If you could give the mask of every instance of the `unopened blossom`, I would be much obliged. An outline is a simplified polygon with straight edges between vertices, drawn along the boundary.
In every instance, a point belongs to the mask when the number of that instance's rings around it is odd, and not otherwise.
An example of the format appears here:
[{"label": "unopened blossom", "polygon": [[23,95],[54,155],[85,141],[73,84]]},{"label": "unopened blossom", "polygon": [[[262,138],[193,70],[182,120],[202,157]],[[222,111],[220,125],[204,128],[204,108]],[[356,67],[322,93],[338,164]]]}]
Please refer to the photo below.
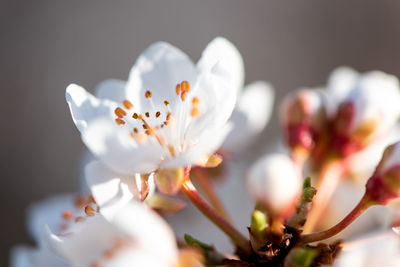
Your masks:
[{"label": "unopened blossom", "polygon": [[[204,164],[209,156],[218,149],[231,128],[227,122],[231,114],[236,101],[237,75],[237,64],[228,64],[214,57],[215,50],[205,49],[197,66],[180,50],[167,43],[160,42],[152,45],[141,54],[131,70],[128,81],[108,80],[99,85],[95,97],[78,85],[72,84],[66,89],[66,97],[74,121],[81,134],[84,142],[95,156],[112,169],[121,173],[149,173],[157,170],[181,168],[193,164]],[[229,42],[221,38],[209,45],[218,45],[217,51],[224,53],[232,49]]]},{"label": "unopened blossom", "polygon": [[392,200],[400,196],[400,142],[396,142],[398,143],[393,144],[386,148],[384,152],[381,160],[372,176],[368,181],[366,185],[366,194],[374,201],[380,204],[386,204]]},{"label": "unopened blossom", "polygon": [[344,244],[342,251],[334,262],[333,267],[375,267],[377,266],[394,267],[400,266],[400,237],[391,231],[389,232],[378,232],[361,237],[357,240],[350,242]]},{"label": "unopened blossom", "polygon": [[[120,209],[112,219],[108,220],[100,214],[95,216],[90,217],[85,220],[75,224],[68,230],[68,234],[57,235],[48,230],[46,234],[49,244],[59,255],[67,260],[72,266],[87,267],[97,266],[112,267],[135,266],[173,267],[178,266],[179,258],[179,252],[176,246],[176,241],[172,231],[166,223],[155,213],[146,206],[140,202],[132,201]],[[203,266],[199,262],[197,266]]]},{"label": "unopened blossom", "polygon": [[266,208],[270,215],[275,216],[288,216],[295,206],[295,202],[301,193],[302,185],[300,178],[295,167],[289,157],[283,154],[271,154],[265,156],[257,161],[250,169],[247,174],[247,185],[251,194],[256,201]]},{"label": "unopened blossom", "polygon": [[378,138],[387,135],[396,123],[400,115],[400,94],[399,83],[396,77],[379,71],[371,71],[357,77],[344,98],[338,105],[333,123],[333,139],[332,137],[333,146],[342,154],[346,156],[362,149]]},{"label": "unopened blossom", "polygon": [[305,89],[301,89],[286,96],[281,106],[281,119],[287,143],[291,149],[300,148],[309,151],[314,148],[315,142],[317,142],[320,135],[326,125],[326,120],[324,96],[322,90]]},{"label": "unopened blossom", "polygon": [[36,242],[36,247],[26,246],[20,245],[12,249],[11,262],[11,267],[37,267],[50,266],[65,267],[69,266],[68,262],[57,255],[47,246],[46,241],[43,235],[44,226],[47,225],[50,229],[56,233],[60,233],[64,232],[70,227],[78,221],[83,220],[87,216],[84,211],[86,206],[90,205],[94,206],[91,198],[71,195],[58,195],[34,204],[29,207],[27,217],[28,232]]}]

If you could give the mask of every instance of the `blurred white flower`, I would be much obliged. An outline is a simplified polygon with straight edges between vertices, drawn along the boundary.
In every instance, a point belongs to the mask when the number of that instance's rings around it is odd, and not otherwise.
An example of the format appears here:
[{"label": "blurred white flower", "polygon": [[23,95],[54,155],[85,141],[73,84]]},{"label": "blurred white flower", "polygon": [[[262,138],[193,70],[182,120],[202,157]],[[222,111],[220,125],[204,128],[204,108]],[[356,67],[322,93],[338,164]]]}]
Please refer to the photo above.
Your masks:
[{"label": "blurred white flower", "polygon": [[347,68],[340,68],[334,71],[330,79],[330,83],[327,91],[331,100],[331,110],[335,110],[333,126],[333,145],[345,156],[361,150],[366,147],[374,141],[388,136],[398,121],[400,114],[400,91],[398,79],[394,76],[378,71],[373,71],[362,74],[357,74],[354,70]]},{"label": "blurred white flower", "polygon": [[49,249],[43,236],[43,229],[46,224],[53,232],[63,232],[74,223],[75,220],[78,220],[84,216],[84,206],[90,203],[89,198],[78,197],[71,195],[59,195],[31,205],[28,210],[27,219],[29,233],[36,242],[36,247],[20,246],[13,248],[11,256],[11,267],[32,267],[55,266],[59,267],[69,266],[69,264]]},{"label": "blurred white flower", "polygon": [[375,267],[379,266],[392,267],[396,267],[400,266],[400,237],[391,231],[389,232],[380,232],[367,235],[355,241],[344,244],[343,250],[333,264],[334,267]]},{"label": "blurred white flower", "polygon": [[247,185],[250,192],[256,201],[262,205],[269,211],[271,216],[287,216],[289,211],[293,211],[297,198],[301,195],[302,185],[301,179],[298,175],[294,165],[289,157],[283,154],[271,154],[265,156],[257,161],[250,169],[247,174]]},{"label": "blurred white flower", "polygon": [[[197,66],[182,52],[169,44],[161,42],[153,44],[140,55],[130,73],[128,81],[106,80],[97,87],[97,98],[92,95],[79,86],[72,84],[66,89],[66,98],[70,108],[73,120],[80,131],[84,142],[95,156],[115,171],[122,173],[148,173],[161,169],[172,169],[197,163],[218,149],[231,128],[227,123],[236,102],[236,88],[240,87],[242,73],[240,56],[234,47],[225,39],[217,38],[205,50]],[[228,62],[215,57],[216,52],[231,57]],[[218,48],[211,49],[214,45]]]},{"label": "blurred white flower", "polygon": [[233,128],[226,138],[222,146],[223,151],[233,152],[237,153],[242,150],[253,141],[258,134],[265,128],[271,116],[273,110],[274,90],[271,85],[263,81],[256,81],[244,87],[243,92],[239,92],[237,103],[229,121],[233,124]]},{"label": "blurred white flower", "polygon": [[142,203],[136,201],[132,201],[119,210],[111,220],[106,220],[101,214],[94,216],[75,224],[68,229],[68,233],[60,235],[53,234],[50,230],[47,231],[46,236],[49,243],[56,253],[66,259],[74,266],[84,267],[99,266],[119,267],[126,266],[138,266],[171,267],[178,262],[178,250],[173,232],[162,218],[152,211]]}]

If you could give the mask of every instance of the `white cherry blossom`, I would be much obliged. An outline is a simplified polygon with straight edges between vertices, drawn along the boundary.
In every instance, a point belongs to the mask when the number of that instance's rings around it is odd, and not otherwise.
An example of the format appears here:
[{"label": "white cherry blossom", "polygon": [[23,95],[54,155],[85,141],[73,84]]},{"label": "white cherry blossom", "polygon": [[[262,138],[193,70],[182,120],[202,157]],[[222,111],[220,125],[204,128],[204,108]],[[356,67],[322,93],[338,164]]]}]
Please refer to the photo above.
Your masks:
[{"label": "white cherry blossom", "polygon": [[[195,164],[218,149],[231,128],[227,123],[236,101],[236,89],[240,81],[237,77],[239,64],[229,64],[213,56],[214,51],[208,47],[204,52],[197,66],[181,51],[166,43],[160,42],[152,45],[140,55],[130,73],[128,81],[108,80],[98,85],[96,98],[78,85],[72,84],[66,89],[66,97],[74,121],[81,134],[84,142],[95,156],[112,169],[121,173],[149,173],[159,169],[171,169]],[[229,42],[220,38],[210,44],[218,46],[218,51],[231,51],[230,55],[235,53]]]},{"label": "white cherry blossom", "polygon": [[178,257],[179,253],[174,235],[172,231],[164,220],[142,203],[135,201],[131,201],[120,209],[111,220],[107,220],[100,214],[87,218],[83,221],[75,224],[69,229],[67,234],[59,235],[53,234],[50,230],[46,234],[49,243],[56,253],[63,257],[73,266],[86,267],[98,266],[111,267],[136,266],[173,267],[178,261]]}]

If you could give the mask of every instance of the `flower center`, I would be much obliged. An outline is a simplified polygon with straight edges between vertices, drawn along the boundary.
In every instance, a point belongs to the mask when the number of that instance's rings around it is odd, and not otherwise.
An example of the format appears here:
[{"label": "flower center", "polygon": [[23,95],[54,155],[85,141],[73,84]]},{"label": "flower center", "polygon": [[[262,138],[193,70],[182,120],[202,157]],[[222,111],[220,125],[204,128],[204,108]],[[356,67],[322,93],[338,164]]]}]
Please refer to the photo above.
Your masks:
[{"label": "flower center", "polygon": [[[132,102],[126,99],[122,101],[122,105],[117,107],[114,111],[116,116],[115,123],[120,126],[129,127],[130,136],[139,144],[143,144],[150,138],[154,138],[159,145],[167,150],[171,156],[175,156],[177,151],[182,150],[183,146],[182,137],[179,133],[184,129],[176,129],[179,121],[179,125],[185,125],[185,119],[187,114],[185,102],[187,102],[188,94],[190,91],[190,85],[188,81],[183,81],[175,86],[175,91],[176,95],[179,99],[177,105],[173,111],[170,106],[170,101],[165,99],[160,103],[153,103],[153,91],[146,90],[144,96],[149,102],[151,108],[148,110],[136,111]],[[192,97],[190,105],[190,117],[194,118],[201,115],[199,105],[200,101],[198,97]],[[178,134],[177,142],[175,141],[174,134]]]}]

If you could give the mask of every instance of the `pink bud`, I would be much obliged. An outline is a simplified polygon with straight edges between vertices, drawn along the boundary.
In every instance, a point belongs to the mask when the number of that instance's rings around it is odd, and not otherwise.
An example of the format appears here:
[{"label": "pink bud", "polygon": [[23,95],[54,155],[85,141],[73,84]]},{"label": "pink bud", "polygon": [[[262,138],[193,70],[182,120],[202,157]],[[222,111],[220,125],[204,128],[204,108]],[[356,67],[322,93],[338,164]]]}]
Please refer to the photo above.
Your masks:
[{"label": "pink bud", "polygon": [[326,119],[322,96],[322,92],[319,90],[314,90],[302,89],[286,96],[282,104],[281,117],[286,137],[287,142],[290,148],[294,148],[299,146],[309,151],[313,148],[315,143],[319,136],[321,130],[324,126]]},{"label": "pink bud", "polygon": [[373,71],[360,76],[357,80],[345,99],[339,105],[333,121],[333,130],[332,145],[342,156],[347,156],[364,148],[377,138],[386,135],[392,129],[400,115],[400,91],[398,82],[396,77],[377,71]]},{"label": "pink bud", "polygon": [[400,197],[400,142],[395,143],[386,148],[384,152],[381,160],[372,176],[368,181],[366,185],[366,191],[368,195],[372,200],[384,205],[396,198]]}]

